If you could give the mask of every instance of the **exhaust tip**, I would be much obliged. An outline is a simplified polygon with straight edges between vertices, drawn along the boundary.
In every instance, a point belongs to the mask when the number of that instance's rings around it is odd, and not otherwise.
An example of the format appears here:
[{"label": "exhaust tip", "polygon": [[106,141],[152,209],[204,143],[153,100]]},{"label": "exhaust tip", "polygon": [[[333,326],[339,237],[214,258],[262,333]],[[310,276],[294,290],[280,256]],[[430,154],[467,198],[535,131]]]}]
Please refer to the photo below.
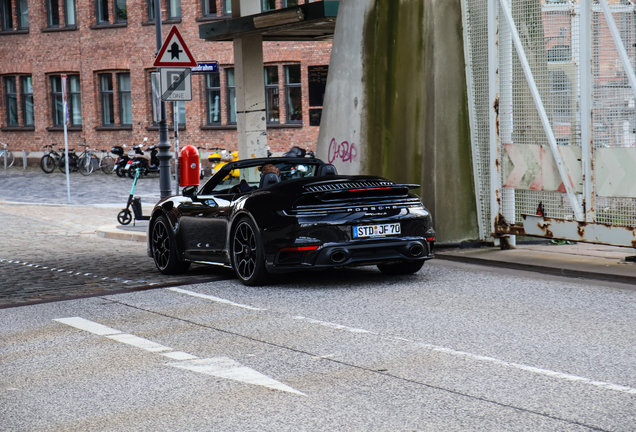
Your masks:
[{"label": "exhaust tip", "polygon": [[424,250],[421,244],[414,244],[409,247],[409,254],[413,257],[418,257],[422,255]]},{"label": "exhaust tip", "polygon": [[337,264],[342,263],[347,260],[347,255],[346,251],[342,250],[336,250],[330,255],[330,259],[332,262]]}]

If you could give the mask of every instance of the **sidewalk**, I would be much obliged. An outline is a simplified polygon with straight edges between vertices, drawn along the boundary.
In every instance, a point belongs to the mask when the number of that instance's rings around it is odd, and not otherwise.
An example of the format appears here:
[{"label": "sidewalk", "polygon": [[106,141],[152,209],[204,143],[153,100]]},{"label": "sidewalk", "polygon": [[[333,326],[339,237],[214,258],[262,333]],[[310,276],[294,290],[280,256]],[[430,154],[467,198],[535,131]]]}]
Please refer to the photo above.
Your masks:
[{"label": "sidewalk", "polygon": [[516,249],[504,250],[492,247],[468,249],[445,249],[435,252],[436,258],[445,260],[536,272],[553,275],[609,281],[636,285],[636,263],[624,261],[626,256],[634,256],[635,252],[633,248],[628,248],[582,243],[568,245],[520,244]]}]

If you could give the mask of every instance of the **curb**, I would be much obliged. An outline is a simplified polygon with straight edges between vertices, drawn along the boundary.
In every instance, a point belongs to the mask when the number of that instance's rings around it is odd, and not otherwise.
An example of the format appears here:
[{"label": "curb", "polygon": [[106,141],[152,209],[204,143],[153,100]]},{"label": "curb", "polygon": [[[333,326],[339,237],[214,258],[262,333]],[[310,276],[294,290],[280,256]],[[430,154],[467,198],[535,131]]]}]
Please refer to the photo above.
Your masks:
[{"label": "curb", "polygon": [[134,229],[138,227],[130,227],[116,226],[109,225],[97,228],[96,234],[100,237],[109,239],[142,242],[146,243],[147,237],[144,227],[144,231],[141,231]]},{"label": "curb", "polygon": [[502,268],[540,273],[555,276],[559,276],[571,278],[591,279],[603,281],[614,282],[636,285],[636,276],[631,276],[619,275],[608,273],[592,272],[565,268],[542,266],[537,265],[487,259],[464,256],[460,256],[449,253],[437,252],[434,257],[443,260]]}]

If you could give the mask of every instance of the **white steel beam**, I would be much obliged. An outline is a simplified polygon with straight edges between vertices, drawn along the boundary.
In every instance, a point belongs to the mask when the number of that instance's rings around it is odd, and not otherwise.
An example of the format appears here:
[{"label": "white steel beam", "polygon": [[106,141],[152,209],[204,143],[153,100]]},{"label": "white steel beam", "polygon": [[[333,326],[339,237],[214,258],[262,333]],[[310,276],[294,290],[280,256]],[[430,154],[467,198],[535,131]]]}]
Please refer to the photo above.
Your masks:
[{"label": "white steel beam", "polygon": [[627,76],[634,95],[636,96],[636,77],[623,43],[620,37],[620,34],[608,4],[606,0],[599,0],[602,9],[612,36],[620,57],[624,69]]},{"label": "white steel beam", "polygon": [[[511,34],[531,92],[550,146],[560,175],[564,185],[572,208],[577,221],[583,221],[584,217],[583,212],[579,204],[565,165],[559,151],[554,133],[552,129],[532,72],[528,63],[527,58],[509,7],[508,6],[506,0],[500,0],[500,4],[501,10],[510,28]],[[491,30],[489,28],[489,35]]]},{"label": "white steel beam", "polygon": [[591,14],[592,0],[581,0],[580,7],[580,19],[579,23],[580,37],[579,44],[580,66],[580,98],[581,120],[581,134],[583,185],[585,218],[587,222],[595,222],[595,206],[593,184],[593,167],[592,163],[593,153],[592,108],[592,91],[593,87],[592,64],[592,25]]},{"label": "white steel beam", "polygon": [[[489,80],[489,109],[490,153],[490,226],[493,236],[496,231],[495,226],[497,218],[500,212],[501,195],[500,154],[500,146],[498,124],[499,97],[498,92],[499,85],[498,74],[498,15],[497,0],[488,0],[488,58],[489,66],[488,70]],[[495,245],[498,246],[499,239],[495,237]]]},{"label": "white steel beam", "polygon": [[484,240],[491,235],[486,227],[483,212],[480,207],[484,197],[481,180],[479,169],[479,157],[478,153],[475,149],[478,143],[477,123],[475,109],[475,96],[473,87],[474,83],[474,79],[471,59],[472,47],[469,30],[468,11],[468,7],[465,0],[461,0],[464,46],[465,65],[468,100],[469,120],[471,135],[472,156],[473,166],[473,176],[475,187],[475,194],[478,204],[477,210],[480,239]]}]

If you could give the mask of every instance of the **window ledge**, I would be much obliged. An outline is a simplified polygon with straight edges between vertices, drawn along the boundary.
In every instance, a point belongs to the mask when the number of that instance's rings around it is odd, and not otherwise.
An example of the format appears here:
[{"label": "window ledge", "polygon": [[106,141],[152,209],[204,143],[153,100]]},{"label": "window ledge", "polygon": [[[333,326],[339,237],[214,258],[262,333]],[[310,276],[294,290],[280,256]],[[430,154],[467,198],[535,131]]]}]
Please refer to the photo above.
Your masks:
[{"label": "window ledge", "polygon": [[44,33],[53,32],[58,32],[73,31],[78,30],[78,27],[75,25],[71,26],[63,27],[52,28],[54,27],[40,29],[42,30],[40,31]]},{"label": "window ledge", "polygon": [[229,17],[225,16],[204,16],[195,19],[196,22],[205,22],[218,21],[225,20]]},{"label": "window ledge", "polygon": [[302,128],[304,124],[300,123],[288,123],[284,124],[267,124],[267,128],[275,129],[282,128]]},{"label": "window ledge", "polygon": [[200,130],[237,130],[237,125],[235,124],[230,124],[228,125],[204,125],[200,127]]},{"label": "window ledge", "polygon": [[181,21],[183,20],[179,17],[180,18],[173,18],[167,19],[162,21],[162,24],[175,24],[183,22]]},{"label": "window ledge", "polygon": [[92,30],[106,29],[119,28],[123,28],[128,26],[128,22],[121,22],[123,23],[105,24],[99,24],[88,27]]},{"label": "window ledge", "polygon": [[0,128],[0,131],[7,132],[22,132],[33,131],[35,130],[34,126],[6,126],[8,127],[4,127]]},{"label": "window ledge", "polygon": [[101,126],[95,127],[96,132],[97,131],[113,131],[128,130],[132,130],[134,126],[130,125],[120,125],[118,126]]},{"label": "window ledge", "polygon": [[[155,125],[154,126],[150,125],[152,126],[147,126],[146,129],[148,131],[157,131],[159,130],[159,126]],[[179,131],[186,130],[186,126],[180,124],[178,128]],[[168,130],[170,131],[174,131],[174,126],[168,126]]]},{"label": "window ledge", "polygon": [[[47,127],[46,130],[50,132],[63,132],[65,127],[61,126],[54,126],[52,127]],[[76,131],[82,131],[82,126],[69,126],[68,128],[67,126],[67,131],[71,132]]]},{"label": "window ledge", "polygon": [[17,30],[6,30],[0,31],[0,35],[8,35],[23,34],[27,34],[29,33],[29,29],[19,29]]}]

